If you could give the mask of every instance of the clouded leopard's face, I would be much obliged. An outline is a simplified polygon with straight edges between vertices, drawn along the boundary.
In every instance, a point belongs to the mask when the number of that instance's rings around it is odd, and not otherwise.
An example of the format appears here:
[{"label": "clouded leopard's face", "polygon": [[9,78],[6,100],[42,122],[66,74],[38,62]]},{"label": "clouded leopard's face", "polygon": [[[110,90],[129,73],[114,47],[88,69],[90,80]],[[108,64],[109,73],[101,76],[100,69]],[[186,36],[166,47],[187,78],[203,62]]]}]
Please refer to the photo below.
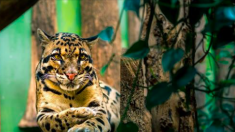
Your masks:
[{"label": "clouded leopard's face", "polygon": [[50,36],[38,28],[38,35],[41,41],[43,49],[42,57],[39,66],[40,66],[39,75],[43,80],[48,79],[52,81],[56,84],[60,86],[61,89],[68,91],[73,91],[85,86],[86,85],[91,82],[94,77],[96,78],[95,71],[93,70],[91,54],[89,49],[90,45],[96,42],[97,38],[98,37],[94,37],[86,39],[81,39],[78,35],[69,33],[58,33],[53,36]]}]

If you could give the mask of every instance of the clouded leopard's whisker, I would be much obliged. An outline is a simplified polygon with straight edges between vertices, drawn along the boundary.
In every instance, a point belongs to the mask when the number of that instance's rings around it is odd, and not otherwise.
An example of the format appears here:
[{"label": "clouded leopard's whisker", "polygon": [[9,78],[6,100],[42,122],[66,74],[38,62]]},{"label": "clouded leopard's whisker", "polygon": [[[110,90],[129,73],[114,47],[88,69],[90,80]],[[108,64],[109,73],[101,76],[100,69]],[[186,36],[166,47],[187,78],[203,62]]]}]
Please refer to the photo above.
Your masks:
[{"label": "clouded leopard's whisker", "polygon": [[44,74],[41,78],[44,80],[50,78],[55,78],[55,75],[48,74]]},{"label": "clouded leopard's whisker", "polygon": [[85,78],[88,78],[91,82],[93,78],[92,77],[88,72],[85,76]]}]

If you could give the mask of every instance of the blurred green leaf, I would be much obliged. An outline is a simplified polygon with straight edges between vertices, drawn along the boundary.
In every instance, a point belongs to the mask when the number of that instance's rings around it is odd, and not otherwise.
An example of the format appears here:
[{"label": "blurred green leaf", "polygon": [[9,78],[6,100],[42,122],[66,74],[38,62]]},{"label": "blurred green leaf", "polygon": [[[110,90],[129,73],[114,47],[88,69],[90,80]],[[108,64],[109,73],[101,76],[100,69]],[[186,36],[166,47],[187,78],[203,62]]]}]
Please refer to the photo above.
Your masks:
[{"label": "blurred green leaf", "polygon": [[153,86],[151,90],[149,90],[146,98],[146,106],[149,111],[152,107],[153,107],[163,103],[168,100],[171,95],[173,92],[173,88],[166,82],[163,82],[159,83]]},{"label": "blurred green leaf", "polygon": [[138,127],[135,123],[131,122],[129,122],[125,123],[121,122],[118,127],[117,130],[117,132],[138,132],[139,128]]},{"label": "blurred green leaf", "polygon": [[172,24],[176,25],[177,23],[178,18],[179,14],[179,4],[180,4],[178,0],[159,0],[159,7],[162,12],[165,16]]},{"label": "blurred green leaf", "polygon": [[228,61],[224,60],[219,60],[221,61],[217,61],[221,64],[228,65],[230,63]]},{"label": "blurred green leaf", "polygon": [[225,131],[224,130],[222,126],[218,126],[212,125],[208,128],[207,128],[205,132],[223,132],[227,132]]},{"label": "blurred green leaf", "polygon": [[[224,47],[227,49],[231,49],[235,49],[235,42],[232,42]],[[235,50],[234,50],[234,54],[235,54]]]},{"label": "blurred green leaf", "polygon": [[[203,33],[208,32],[216,32],[220,31],[221,28],[225,26],[229,26],[228,27],[232,25],[235,20],[235,7],[233,6],[229,6],[231,7],[225,6],[227,7],[220,7],[216,8],[215,13],[211,14],[214,16],[212,18],[214,18],[216,19],[208,19],[208,23],[206,25],[204,30],[202,31]],[[210,18],[212,17],[210,16],[207,17]]]},{"label": "blurred green leaf", "polygon": [[235,79],[230,79],[226,80],[220,81],[220,84],[224,86],[226,86],[235,85]]},{"label": "blurred green leaf", "polygon": [[136,14],[138,18],[139,16],[139,12],[140,4],[140,0],[125,0],[124,5],[124,10],[125,10],[129,11],[127,10],[134,11]]},{"label": "blurred green leaf", "polygon": [[101,68],[100,73],[102,77],[105,73],[105,72],[110,64],[112,62],[114,57],[115,57],[115,53],[113,53],[108,62],[106,63],[108,64],[106,64]]},{"label": "blurred green leaf", "polygon": [[171,70],[177,62],[181,60],[184,54],[184,51],[182,49],[178,48],[179,49],[171,49],[165,52],[162,59],[162,63],[163,69],[165,72]]},{"label": "blurred green leaf", "polygon": [[136,42],[122,55],[125,57],[127,57],[135,59],[140,59],[146,57],[150,50],[147,42],[145,41],[140,40]]},{"label": "blurred green leaf", "polygon": [[185,86],[186,85],[191,81],[193,80],[196,74],[196,69],[194,67],[190,66],[185,66],[181,68],[180,68],[176,73],[173,78],[173,85],[175,84],[178,88],[181,87]]},{"label": "blurred green leaf", "polygon": [[218,54],[218,59],[223,58],[231,58],[231,53],[227,50],[220,50]]},{"label": "blurred green leaf", "polygon": [[107,69],[109,65],[107,64],[105,65],[104,65],[100,71],[100,73],[102,76],[106,73],[105,72]]},{"label": "blurred green leaf", "polygon": [[234,28],[232,27],[225,26],[221,28],[217,34],[217,38],[215,43],[212,45],[213,49],[216,49],[226,45],[235,40],[234,37],[235,37],[234,34]]},{"label": "blurred green leaf", "polygon": [[171,0],[171,3],[174,5],[179,1],[177,0]]},{"label": "blurred green leaf", "polygon": [[209,113],[204,112],[206,111],[201,110],[197,110],[198,114],[197,112],[198,118],[198,122],[200,125],[200,126],[203,130],[211,125],[213,121],[208,118],[210,117]]},{"label": "blurred green leaf", "polygon": [[108,27],[103,30],[98,34],[99,38],[103,40],[104,41],[108,41],[109,43],[112,39],[113,34],[114,32],[113,27]]},{"label": "blurred green leaf", "polygon": [[215,119],[222,119],[227,117],[227,115],[225,113],[221,112],[213,111],[211,118],[214,120]]},{"label": "blurred green leaf", "polygon": [[226,22],[230,20],[231,21],[235,21],[235,7],[233,6],[229,6],[231,7],[220,7],[216,10],[215,15],[216,15],[215,19],[218,21],[222,22]]},{"label": "blurred green leaf", "polygon": [[222,104],[223,109],[227,111],[234,111],[234,106],[230,104],[226,103]]},{"label": "blurred green leaf", "polygon": [[205,112],[202,110],[197,110],[198,114],[197,112],[199,120],[201,118],[203,118],[203,122],[204,121],[209,119],[209,115]]},{"label": "blurred green leaf", "polygon": [[215,119],[217,120],[214,120],[213,124],[207,128],[205,132],[225,132],[222,122],[220,119]]}]

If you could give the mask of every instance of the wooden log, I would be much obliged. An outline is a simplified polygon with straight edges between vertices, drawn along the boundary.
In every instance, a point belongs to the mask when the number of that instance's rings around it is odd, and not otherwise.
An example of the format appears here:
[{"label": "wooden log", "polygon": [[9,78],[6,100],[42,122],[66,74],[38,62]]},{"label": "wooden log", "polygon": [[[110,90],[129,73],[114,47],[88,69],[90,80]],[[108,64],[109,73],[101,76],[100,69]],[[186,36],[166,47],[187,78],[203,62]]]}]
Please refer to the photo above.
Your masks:
[{"label": "wooden log", "polygon": [[0,20],[1,18],[0,25],[0,31],[12,22],[21,15],[27,10],[35,4],[38,0],[1,0],[0,3]]},{"label": "wooden log", "polygon": [[32,16],[32,45],[31,49],[32,53],[31,64],[31,77],[28,95],[27,105],[25,113],[19,124],[19,127],[22,128],[36,127],[38,126],[36,120],[36,93],[35,74],[35,70],[41,56],[41,48],[39,40],[37,38],[37,28],[39,28],[43,30],[49,34],[54,34],[56,31],[56,7],[55,0],[41,0],[33,7]]}]

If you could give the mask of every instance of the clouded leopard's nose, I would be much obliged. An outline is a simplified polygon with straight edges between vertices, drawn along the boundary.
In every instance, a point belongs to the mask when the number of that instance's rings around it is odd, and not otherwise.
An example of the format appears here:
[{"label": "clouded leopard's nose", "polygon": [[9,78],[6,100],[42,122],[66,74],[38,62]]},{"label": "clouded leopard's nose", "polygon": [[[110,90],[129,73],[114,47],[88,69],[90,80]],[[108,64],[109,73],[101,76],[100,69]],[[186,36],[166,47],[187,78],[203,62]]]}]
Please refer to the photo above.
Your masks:
[{"label": "clouded leopard's nose", "polygon": [[74,80],[74,79],[77,74],[73,73],[66,73],[67,78],[71,81]]}]

